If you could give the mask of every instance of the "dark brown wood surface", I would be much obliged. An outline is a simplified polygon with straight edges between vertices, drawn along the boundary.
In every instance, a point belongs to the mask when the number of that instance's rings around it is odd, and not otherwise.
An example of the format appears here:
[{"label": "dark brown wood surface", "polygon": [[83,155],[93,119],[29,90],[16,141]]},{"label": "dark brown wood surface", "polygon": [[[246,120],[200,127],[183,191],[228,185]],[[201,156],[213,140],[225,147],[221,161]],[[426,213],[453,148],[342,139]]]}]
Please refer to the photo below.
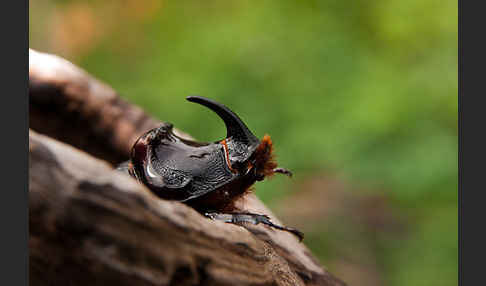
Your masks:
[{"label": "dark brown wood surface", "polygon": [[[317,262],[304,243],[300,243],[292,234],[272,229],[262,225],[249,225],[239,226],[209,220],[184,204],[159,199],[143,186],[132,179],[113,170],[113,164],[126,159],[131,146],[138,136],[149,129],[158,126],[161,122],[144,113],[141,109],[119,98],[115,91],[64,59],[30,50],[29,57],[30,119],[29,148],[29,175],[30,285],[345,285],[342,281],[329,273]],[[253,193],[237,201],[237,209],[269,215],[275,223],[281,223]]]}]

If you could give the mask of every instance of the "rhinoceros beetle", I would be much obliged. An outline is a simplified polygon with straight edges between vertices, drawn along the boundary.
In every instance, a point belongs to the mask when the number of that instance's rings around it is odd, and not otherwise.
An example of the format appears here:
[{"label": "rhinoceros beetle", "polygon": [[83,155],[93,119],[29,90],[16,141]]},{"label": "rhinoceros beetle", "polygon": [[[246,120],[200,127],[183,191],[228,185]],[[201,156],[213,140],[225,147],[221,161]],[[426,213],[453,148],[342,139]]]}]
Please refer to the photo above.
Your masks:
[{"label": "rhinoceros beetle", "polygon": [[270,136],[265,135],[261,141],[252,133],[238,116],[227,107],[210,99],[198,96],[188,96],[186,100],[200,104],[212,110],[224,121],[227,131],[227,138],[211,143],[195,142],[180,137],[174,134],[172,123],[164,123],[159,127],[151,130],[142,135],[133,145],[130,155],[130,160],[119,165],[117,169],[129,174],[145,185],[160,198],[179,201],[191,206],[199,212],[212,219],[233,223],[248,222],[255,224],[262,223],[274,228],[291,232],[302,240],[303,234],[298,230],[273,224],[267,215],[249,213],[235,213],[233,203],[238,198],[246,193],[254,183],[278,172],[292,177],[291,172],[283,168],[278,168],[272,154],[273,148]]}]

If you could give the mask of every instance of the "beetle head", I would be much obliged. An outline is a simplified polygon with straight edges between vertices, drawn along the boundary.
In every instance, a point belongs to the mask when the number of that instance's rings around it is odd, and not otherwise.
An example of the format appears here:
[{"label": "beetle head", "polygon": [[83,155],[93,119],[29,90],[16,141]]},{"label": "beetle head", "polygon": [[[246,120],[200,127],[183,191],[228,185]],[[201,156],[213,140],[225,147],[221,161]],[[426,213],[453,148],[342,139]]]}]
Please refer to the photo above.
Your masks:
[{"label": "beetle head", "polygon": [[224,121],[227,131],[227,135],[225,139],[220,141],[227,147],[228,164],[231,170],[237,170],[239,174],[250,176],[259,181],[264,179],[264,177],[272,175],[277,165],[273,158],[273,148],[270,136],[265,135],[261,141],[251,132],[245,124],[235,113],[225,106],[212,100],[203,97],[195,96],[189,96],[186,100],[203,105],[214,111]]},{"label": "beetle head", "polygon": [[227,131],[227,135],[225,139],[226,143],[228,146],[229,158],[231,162],[237,164],[248,160],[254,150],[258,147],[260,140],[255,136],[235,113],[225,106],[210,99],[198,96],[188,96],[186,100],[197,103],[207,107],[213,111],[224,121]]}]

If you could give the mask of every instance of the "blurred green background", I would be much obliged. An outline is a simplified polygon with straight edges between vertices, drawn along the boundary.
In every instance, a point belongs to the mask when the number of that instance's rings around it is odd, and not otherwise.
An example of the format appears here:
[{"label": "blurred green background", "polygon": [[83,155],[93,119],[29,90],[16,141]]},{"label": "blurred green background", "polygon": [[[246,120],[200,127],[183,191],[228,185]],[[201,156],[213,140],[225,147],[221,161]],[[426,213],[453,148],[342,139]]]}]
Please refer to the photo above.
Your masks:
[{"label": "blurred green background", "polygon": [[63,56],[115,88],[126,99],[141,106],[148,112],[204,141],[216,141],[226,134],[223,122],[211,111],[186,101],[184,96],[198,94],[222,102],[239,114],[258,138],[268,133],[273,139],[280,166],[294,170],[292,181],[281,175],[256,184],[256,192],[286,224],[299,228],[306,233],[305,242],[328,269],[351,285],[458,285],[457,157],[458,31],[457,2],[432,0],[282,1],[173,1],[139,0],[110,1],[33,0],[29,2],[30,26],[30,48]]}]

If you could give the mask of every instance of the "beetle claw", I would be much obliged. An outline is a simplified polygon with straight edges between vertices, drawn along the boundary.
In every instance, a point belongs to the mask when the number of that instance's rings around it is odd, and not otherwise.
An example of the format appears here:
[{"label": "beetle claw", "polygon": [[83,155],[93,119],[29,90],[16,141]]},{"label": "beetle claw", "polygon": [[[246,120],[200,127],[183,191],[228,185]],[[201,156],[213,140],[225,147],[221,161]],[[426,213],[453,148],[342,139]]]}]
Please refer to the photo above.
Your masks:
[{"label": "beetle claw", "polygon": [[277,225],[271,222],[271,220],[269,216],[262,214],[257,214],[245,212],[241,213],[225,213],[211,212],[207,212],[203,214],[209,218],[213,220],[217,220],[222,221],[228,223],[238,224],[243,223],[250,223],[256,225],[261,223],[273,228],[289,232],[298,237],[299,241],[302,241],[304,236],[303,233],[296,229],[288,227]]}]

